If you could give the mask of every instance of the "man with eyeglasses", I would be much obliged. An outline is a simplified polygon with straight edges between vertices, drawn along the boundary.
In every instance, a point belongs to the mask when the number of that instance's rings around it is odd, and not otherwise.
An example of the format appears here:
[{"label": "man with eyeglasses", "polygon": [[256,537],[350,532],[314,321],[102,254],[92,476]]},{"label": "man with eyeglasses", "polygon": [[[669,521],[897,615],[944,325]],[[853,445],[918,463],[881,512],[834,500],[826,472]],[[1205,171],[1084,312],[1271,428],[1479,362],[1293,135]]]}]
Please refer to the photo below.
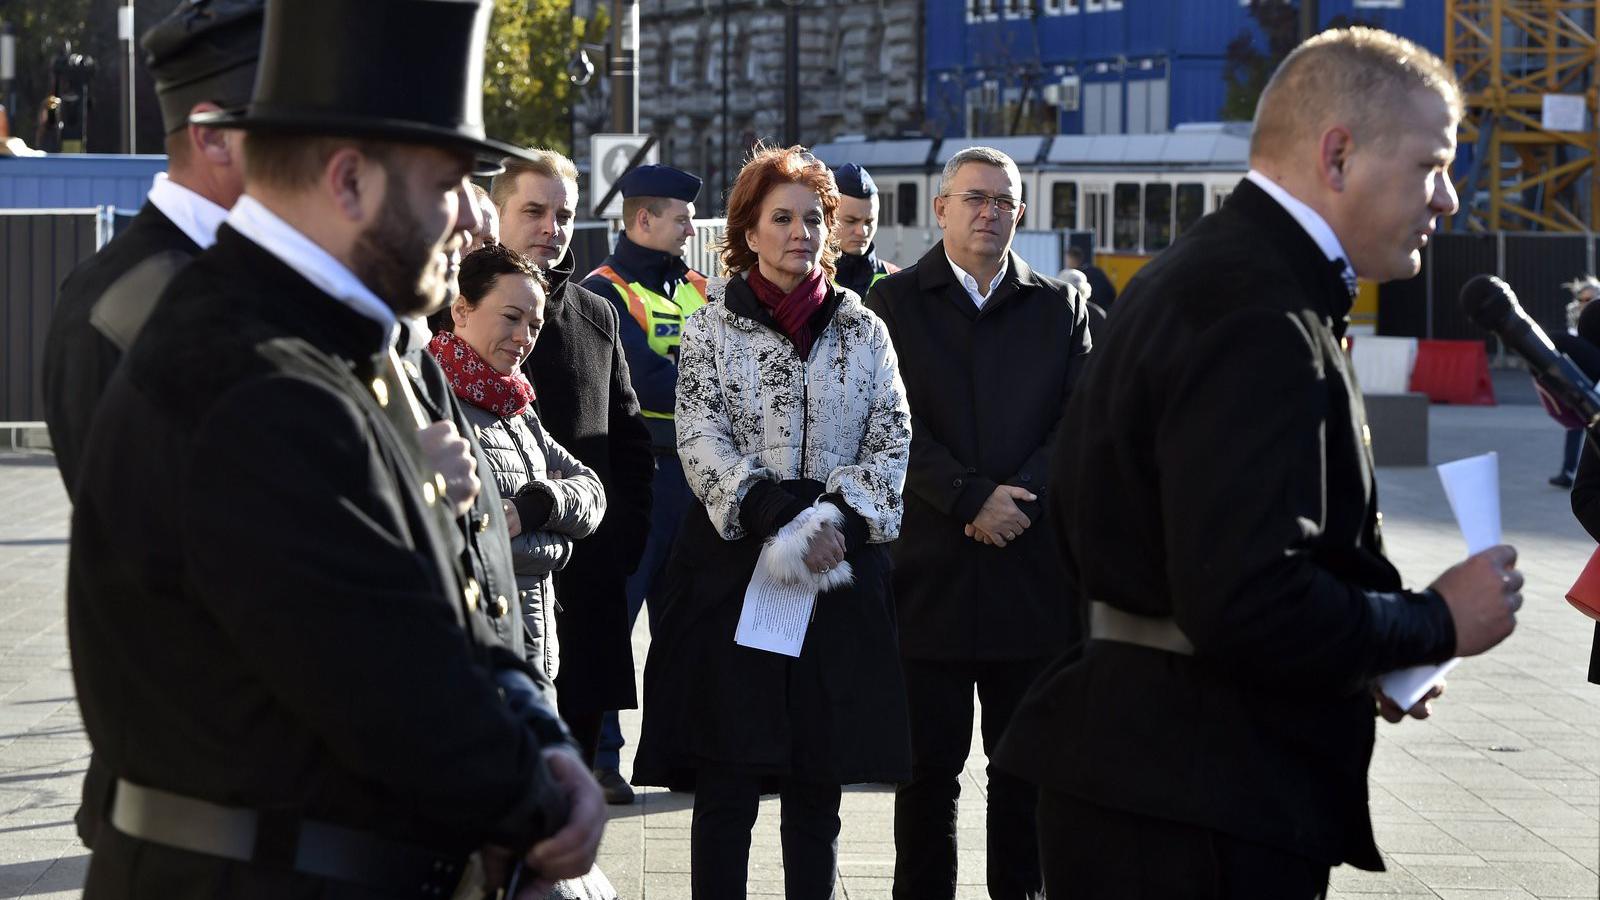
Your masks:
[{"label": "man with eyeglasses", "polygon": [[[867,305],[888,324],[912,411],[912,440],[901,538],[893,545],[895,594],[912,735],[913,779],[897,789],[895,898],[953,898],[956,878],[956,814],[961,774],[970,748],[974,687],[983,706],[982,735],[986,752],[996,745],[1021,697],[1046,662],[1079,639],[1066,578],[1043,512],[1048,466],[1063,405],[1091,347],[1085,302],[1072,287],[1034,271],[1009,248],[1024,211],[1019,170],[1011,158],[992,148],[974,147],[957,152],[946,165],[934,210],[944,238],[914,265],[879,281],[870,292]],[[1013,775],[990,768],[988,788],[988,890],[995,900],[1042,896],[1035,828],[1035,789]]]}]

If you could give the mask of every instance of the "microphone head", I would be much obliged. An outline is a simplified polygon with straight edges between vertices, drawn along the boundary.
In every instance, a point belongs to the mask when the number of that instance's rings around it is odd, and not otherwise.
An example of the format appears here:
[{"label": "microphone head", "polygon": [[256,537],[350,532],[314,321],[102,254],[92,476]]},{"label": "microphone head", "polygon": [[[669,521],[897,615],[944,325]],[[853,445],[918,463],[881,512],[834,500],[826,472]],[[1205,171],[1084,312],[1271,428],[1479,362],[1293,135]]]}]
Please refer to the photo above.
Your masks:
[{"label": "microphone head", "polygon": [[1480,274],[1470,279],[1462,288],[1459,295],[1459,305],[1469,320],[1481,328],[1494,331],[1511,317],[1520,311],[1520,305],[1514,292],[1506,282],[1492,275]]}]

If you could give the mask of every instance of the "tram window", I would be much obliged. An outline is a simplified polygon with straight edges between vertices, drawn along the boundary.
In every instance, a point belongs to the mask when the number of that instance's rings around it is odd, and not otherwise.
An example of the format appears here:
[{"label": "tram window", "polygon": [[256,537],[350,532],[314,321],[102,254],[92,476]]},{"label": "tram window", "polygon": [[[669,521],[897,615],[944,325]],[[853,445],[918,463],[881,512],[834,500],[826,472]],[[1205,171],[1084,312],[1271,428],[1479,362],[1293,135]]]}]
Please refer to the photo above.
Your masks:
[{"label": "tram window", "polygon": [[1158,252],[1170,245],[1172,238],[1172,186],[1168,184],[1148,184],[1145,189],[1144,224],[1144,249],[1148,252]]},{"label": "tram window", "polygon": [[1141,185],[1134,183],[1118,183],[1114,186],[1113,197],[1112,247],[1115,250],[1138,251],[1140,244],[1141,206]]},{"label": "tram window", "polygon": [[1203,185],[1198,183],[1184,183],[1177,186],[1175,211],[1176,227],[1174,237],[1181,235],[1196,223],[1204,214],[1205,191]]},{"label": "tram window", "polygon": [[1058,182],[1051,187],[1051,218],[1050,227],[1055,230],[1070,230],[1077,228],[1078,185],[1073,182]]},{"label": "tram window", "polygon": [[894,224],[902,226],[916,226],[920,201],[918,185],[914,182],[901,182],[896,189],[896,206]]}]

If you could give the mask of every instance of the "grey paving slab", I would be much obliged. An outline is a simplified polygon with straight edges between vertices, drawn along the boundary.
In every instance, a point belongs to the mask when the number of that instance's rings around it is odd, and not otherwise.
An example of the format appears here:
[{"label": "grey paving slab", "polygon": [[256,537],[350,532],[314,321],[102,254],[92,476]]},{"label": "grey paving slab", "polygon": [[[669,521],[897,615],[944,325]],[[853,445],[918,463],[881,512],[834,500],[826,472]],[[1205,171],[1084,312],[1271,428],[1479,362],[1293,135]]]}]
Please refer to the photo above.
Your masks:
[{"label": "grey paving slab", "polygon": [[[1510,405],[1493,408],[1434,407],[1430,414],[1431,458],[1436,463],[1494,449],[1500,456],[1505,537],[1520,549],[1528,600],[1515,635],[1494,652],[1461,665],[1431,720],[1381,727],[1373,765],[1371,805],[1388,872],[1335,871],[1330,898],[1356,898],[1557,898],[1600,897],[1600,688],[1584,683],[1592,626],[1563,602],[1563,592],[1595,546],[1571,518],[1565,494],[1544,484],[1559,460],[1562,434],[1534,406]],[[76,897],[88,860],[70,825],[88,749],[73,696],[63,617],[68,506],[48,455],[0,453],[0,635],[0,897]],[[687,898],[691,797],[647,789],[634,807],[614,809],[601,855],[601,864],[625,898]],[[1425,584],[1465,552],[1432,468],[1380,470],[1379,485],[1389,551],[1410,584]],[[864,788],[847,791],[842,806],[839,897],[857,900],[890,897],[893,870],[892,793]],[[960,898],[983,898],[985,760],[976,740],[964,776],[958,825]],[[752,840],[751,895],[782,896],[776,800],[765,801]],[[648,630],[641,620],[634,646],[641,662],[648,648]],[[630,740],[640,723],[637,711],[622,716]],[[632,745],[624,749],[624,772],[631,767]]]}]

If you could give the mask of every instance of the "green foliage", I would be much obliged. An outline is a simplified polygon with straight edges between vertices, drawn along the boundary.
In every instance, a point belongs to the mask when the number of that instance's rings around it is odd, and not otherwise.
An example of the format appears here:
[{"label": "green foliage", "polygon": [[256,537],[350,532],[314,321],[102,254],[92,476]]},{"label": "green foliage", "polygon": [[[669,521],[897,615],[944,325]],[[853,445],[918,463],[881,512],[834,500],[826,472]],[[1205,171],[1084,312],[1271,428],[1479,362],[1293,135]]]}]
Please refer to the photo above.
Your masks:
[{"label": "green foliage", "polygon": [[581,41],[597,42],[604,39],[609,23],[605,8],[597,5],[594,16],[587,20],[571,16],[570,0],[497,0],[485,59],[484,114],[488,135],[522,145],[548,147],[572,155],[570,107],[575,89],[568,79],[566,68]]},{"label": "green foliage", "polygon": [[69,41],[75,51],[98,55],[102,49],[94,45],[85,23],[89,20],[91,0],[12,0],[0,4],[0,19],[9,23],[16,32],[16,79],[17,109],[9,110],[12,132],[32,144],[40,102],[49,94],[51,63]]},{"label": "green foliage", "polygon": [[[1252,121],[1261,93],[1280,63],[1300,43],[1299,26],[1300,12],[1298,3],[1281,0],[1249,0],[1249,10],[1267,44],[1264,49],[1257,46],[1256,37],[1250,30],[1243,30],[1226,46],[1223,76],[1227,86],[1220,118],[1225,121]],[[1380,23],[1337,14],[1329,19],[1326,29],[1334,29],[1358,25],[1381,27]]]}]

